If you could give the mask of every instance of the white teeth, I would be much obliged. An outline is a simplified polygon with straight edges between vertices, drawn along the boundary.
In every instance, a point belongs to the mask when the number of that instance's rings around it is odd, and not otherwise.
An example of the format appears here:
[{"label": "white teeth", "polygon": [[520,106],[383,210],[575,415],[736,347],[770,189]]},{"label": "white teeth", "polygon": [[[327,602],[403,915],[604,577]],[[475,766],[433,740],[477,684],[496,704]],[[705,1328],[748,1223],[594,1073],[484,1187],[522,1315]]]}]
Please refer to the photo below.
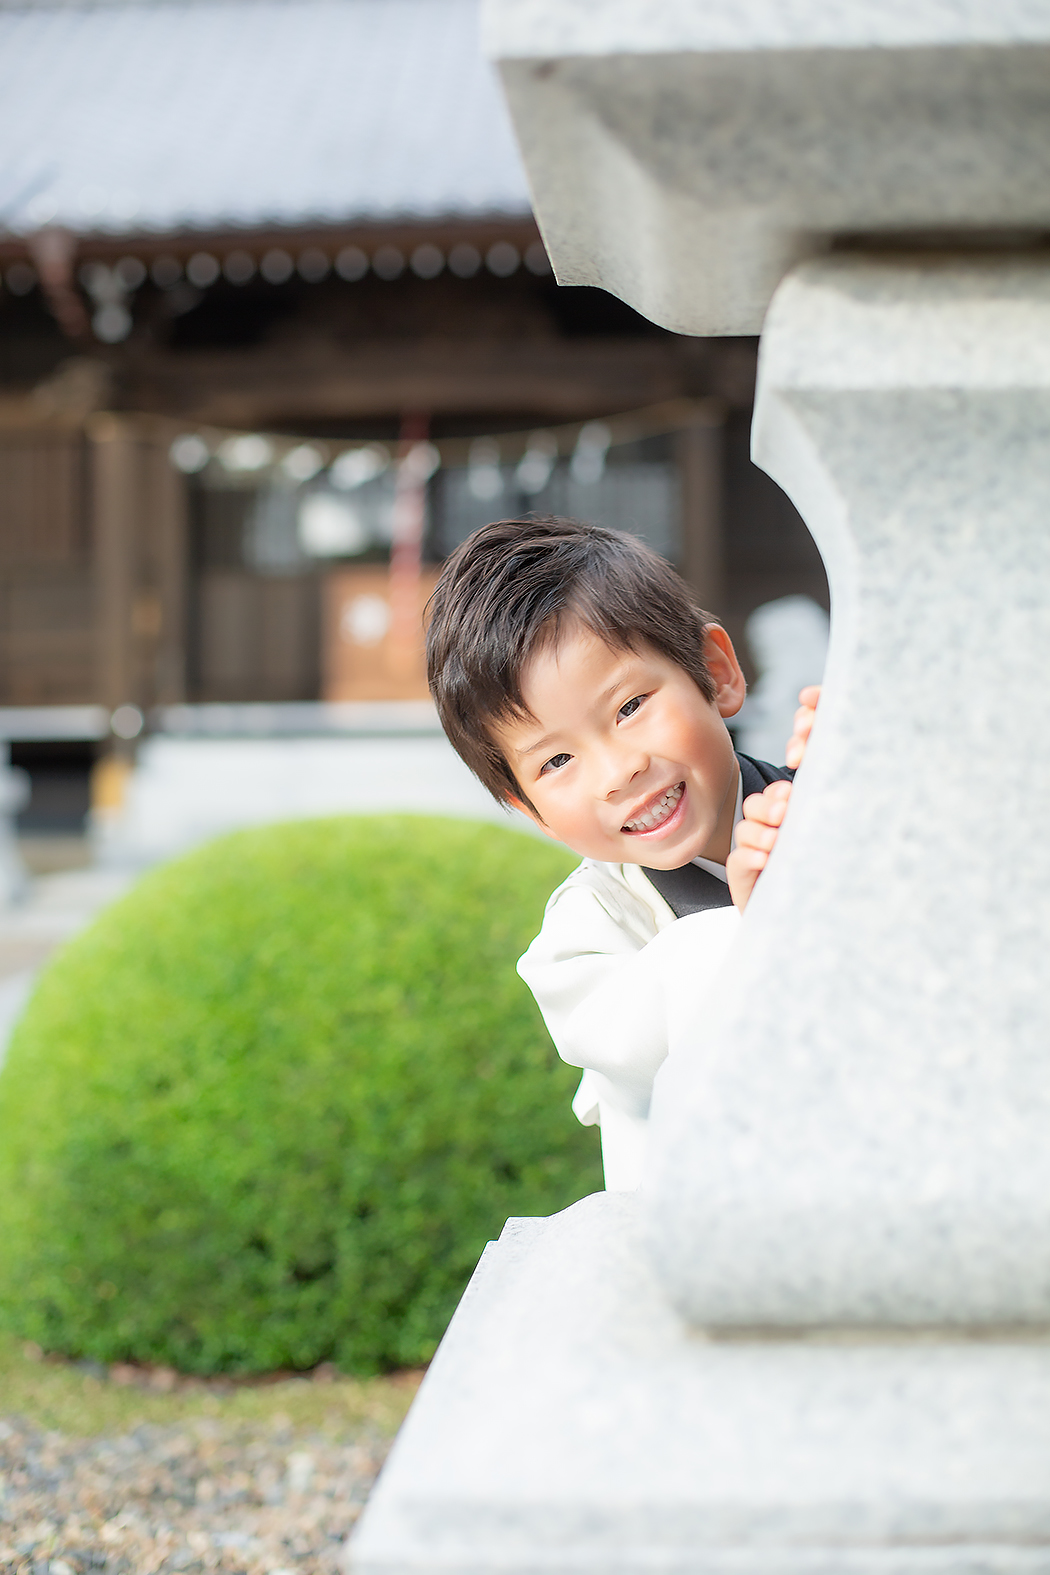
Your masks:
[{"label": "white teeth", "polygon": [[680,799],[684,785],[680,784],[668,790],[657,800],[652,807],[625,824],[624,829],[628,831],[636,831],[648,829],[668,818]]}]

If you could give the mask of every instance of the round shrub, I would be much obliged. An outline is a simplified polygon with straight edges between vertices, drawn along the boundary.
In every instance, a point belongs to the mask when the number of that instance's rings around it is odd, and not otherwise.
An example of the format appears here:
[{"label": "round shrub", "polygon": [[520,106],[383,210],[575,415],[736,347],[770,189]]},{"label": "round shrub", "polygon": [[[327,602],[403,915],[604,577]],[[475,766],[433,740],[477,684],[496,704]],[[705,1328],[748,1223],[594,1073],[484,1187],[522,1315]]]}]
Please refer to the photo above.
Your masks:
[{"label": "round shrub", "polygon": [[545,899],[573,863],[564,851],[503,827],[433,818],[389,815],[293,823],[228,836],[150,874],[58,955],[43,977],[14,1036],[0,1085],[0,1319],[47,1349],[99,1360],[160,1361],[192,1373],[307,1369],[326,1359],[358,1374],[418,1363],[430,1356],[485,1243],[511,1214],[549,1214],[602,1185],[595,1133],[579,1129],[568,1107],[576,1074],[559,1062],[513,962],[538,928]]}]

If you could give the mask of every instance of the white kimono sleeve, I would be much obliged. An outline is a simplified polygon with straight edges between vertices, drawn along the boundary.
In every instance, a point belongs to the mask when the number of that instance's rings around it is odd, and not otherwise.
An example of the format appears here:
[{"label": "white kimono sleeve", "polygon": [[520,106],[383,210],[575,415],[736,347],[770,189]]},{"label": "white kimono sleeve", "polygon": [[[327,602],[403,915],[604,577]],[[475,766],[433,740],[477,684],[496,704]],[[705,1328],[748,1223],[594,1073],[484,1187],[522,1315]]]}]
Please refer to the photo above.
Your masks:
[{"label": "white kimono sleeve", "polygon": [[636,1187],[654,1075],[668,1054],[668,1020],[689,1022],[698,1014],[740,920],[734,908],[717,909],[676,921],[657,933],[617,907],[591,886],[570,881],[551,897],[540,933],[519,962],[517,970],[534,995],[561,1059],[586,1070],[572,1105],[583,1124],[601,1124],[607,1186],[614,1189]]}]

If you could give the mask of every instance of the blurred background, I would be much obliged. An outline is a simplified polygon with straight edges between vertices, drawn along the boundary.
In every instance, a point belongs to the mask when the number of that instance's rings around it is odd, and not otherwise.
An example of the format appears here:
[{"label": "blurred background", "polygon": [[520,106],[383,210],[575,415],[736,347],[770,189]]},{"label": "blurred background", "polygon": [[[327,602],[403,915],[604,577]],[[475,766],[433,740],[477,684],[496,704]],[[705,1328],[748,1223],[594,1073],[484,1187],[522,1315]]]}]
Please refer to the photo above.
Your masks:
[{"label": "blurred background", "polygon": [[[497,82],[480,52],[477,0],[0,0],[0,1062],[0,1465],[10,1477],[0,1564],[44,1569],[217,1567],[260,1575],[332,1570],[391,1434],[484,1245],[510,1215],[548,1215],[601,1185],[596,1128],[579,1128],[568,1107],[576,1074],[559,1062],[513,966],[573,857],[509,821],[442,738],[423,678],[422,611],[443,559],[479,524],[527,510],[566,513],[639,535],[672,562],[735,638],[754,687],[736,729],[739,747],[781,761],[799,686],[821,677],[828,591],[818,554],[791,504],[748,457],[757,341],[686,338],[662,331],[604,292],[555,284]],[[87,1522],[67,1487],[101,1436],[103,1450]],[[46,1492],[19,1476],[37,1429],[47,1428]],[[141,871],[236,827],[250,829],[136,880]],[[130,1487],[112,1462],[135,1463]]]},{"label": "blurred background", "polygon": [[480,54],[476,0],[20,0],[0,5],[0,735],[11,751],[5,793],[23,863],[38,872],[103,862],[141,865],[229,826],[338,809],[415,806],[484,816],[494,812],[438,737],[422,673],[419,614],[443,558],[478,524],[525,510],[564,512],[639,534],[673,562],[735,637],[752,681],[766,674],[739,727],[740,745],[770,756],[782,746],[798,684],[819,678],[826,632],[827,587],[818,554],[792,505],[748,457],[756,341],[686,338],[662,331],[604,292],[554,283],[495,76]]}]

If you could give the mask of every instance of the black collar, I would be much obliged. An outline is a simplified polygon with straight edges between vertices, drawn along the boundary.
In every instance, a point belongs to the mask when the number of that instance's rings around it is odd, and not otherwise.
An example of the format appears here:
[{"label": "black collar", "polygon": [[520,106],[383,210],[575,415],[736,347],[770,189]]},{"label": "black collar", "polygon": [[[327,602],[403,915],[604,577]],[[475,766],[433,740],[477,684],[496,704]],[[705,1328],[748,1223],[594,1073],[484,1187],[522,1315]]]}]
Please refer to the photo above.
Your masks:
[{"label": "black collar", "polygon": [[[657,870],[643,867],[642,872],[667,903],[677,918],[712,909],[732,906],[732,901],[727,884],[712,873],[691,862],[677,869]],[[784,767],[776,767],[737,752],[736,757],[739,764],[743,797],[762,792],[769,783],[778,780],[793,780],[794,772]]]}]

